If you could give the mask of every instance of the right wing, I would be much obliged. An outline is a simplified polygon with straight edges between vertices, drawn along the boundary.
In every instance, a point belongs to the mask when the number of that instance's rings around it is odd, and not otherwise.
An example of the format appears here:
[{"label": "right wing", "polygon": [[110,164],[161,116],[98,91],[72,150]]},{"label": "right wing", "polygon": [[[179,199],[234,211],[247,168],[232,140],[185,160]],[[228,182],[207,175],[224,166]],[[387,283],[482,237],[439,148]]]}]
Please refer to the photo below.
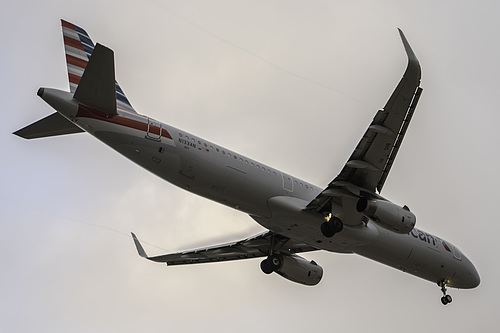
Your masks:
[{"label": "right wing", "polygon": [[215,262],[264,257],[272,253],[276,253],[291,254],[319,250],[306,244],[269,231],[258,235],[242,240],[236,242],[188,251],[149,257],[144,250],[141,244],[133,232],[132,235],[137,251],[141,257],[157,262],[164,262],[168,265],[177,265]]},{"label": "right wing", "polygon": [[[377,112],[373,120],[345,165],[336,178],[314,199],[308,205],[306,209],[320,212],[325,215],[331,211],[332,204],[335,203],[342,206],[346,197],[357,198],[361,196],[370,197],[376,197],[381,191],[397,154],[422,91],[420,87],[421,70],[418,60],[401,30],[399,31],[408,59],[408,65],[402,78],[383,109]],[[356,224],[361,221],[353,221],[347,224]]]}]

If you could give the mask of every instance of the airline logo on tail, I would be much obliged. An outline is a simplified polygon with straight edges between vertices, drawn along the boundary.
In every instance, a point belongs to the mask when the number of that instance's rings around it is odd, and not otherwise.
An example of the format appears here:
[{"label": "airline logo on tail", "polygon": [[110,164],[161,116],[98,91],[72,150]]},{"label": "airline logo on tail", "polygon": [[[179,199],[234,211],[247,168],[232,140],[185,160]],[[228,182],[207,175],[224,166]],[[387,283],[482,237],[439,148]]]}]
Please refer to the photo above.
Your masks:
[{"label": "airline logo on tail", "polygon": [[[95,46],[91,39],[85,30],[71,23],[61,19],[66,58],[69,83],[71,92],[74,93],[79,85],[83,73],[94,50]],[[117,108],[120,109],[131,112],[135,112],[118,83],[115,83],[116,88]]]}]

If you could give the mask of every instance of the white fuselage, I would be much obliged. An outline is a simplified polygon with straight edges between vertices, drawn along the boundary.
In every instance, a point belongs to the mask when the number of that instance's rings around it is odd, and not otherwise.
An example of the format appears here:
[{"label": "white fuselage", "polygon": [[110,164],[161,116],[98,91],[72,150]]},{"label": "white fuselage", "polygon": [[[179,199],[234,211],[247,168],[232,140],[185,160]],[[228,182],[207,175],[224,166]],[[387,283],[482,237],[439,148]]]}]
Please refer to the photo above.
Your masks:
[{"label": "white fuselage", "polygon": [[42,98],[59,112],[77,125],[131,160],[169,182],[189,191],[246,213],[265,228],[280,234],[303,242],[316,248],[334,252],[354,253],[433,282],[447,280],[450,287],[461,288],[475,288],[479,283],[479,275],[469,259],[450,243],[416,228],[408,234],[399,234],[386,229],[371,221],[355,227],[346,225],[343,231],[331,238],[324,237],[319,228],[325,217],[318,213],[304,210],[305,206],[320,193],[321,188],[183,131],[136,113],[119,110],[119,116],[111,116],[79,105],[70,93],[52,89],[45,89]]}]

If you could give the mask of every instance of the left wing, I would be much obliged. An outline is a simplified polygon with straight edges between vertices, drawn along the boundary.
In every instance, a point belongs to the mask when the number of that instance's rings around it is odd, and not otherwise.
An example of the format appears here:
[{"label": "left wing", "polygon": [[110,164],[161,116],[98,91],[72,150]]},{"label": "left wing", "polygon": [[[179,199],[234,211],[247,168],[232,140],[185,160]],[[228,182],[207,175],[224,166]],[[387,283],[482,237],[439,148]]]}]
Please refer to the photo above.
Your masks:
[{"label": "left wing", "polygon": [[138,252],[141,257],[157,262],[164,262],[168,265],[177,265],[216,262],[263,257],[272,254],[291,254],[319,250],[306,244],[269,231],[258,235],[242,240],[236,242],[188,251],[149,257],[144,250],[141,244],[133,232],[132,236]]}]

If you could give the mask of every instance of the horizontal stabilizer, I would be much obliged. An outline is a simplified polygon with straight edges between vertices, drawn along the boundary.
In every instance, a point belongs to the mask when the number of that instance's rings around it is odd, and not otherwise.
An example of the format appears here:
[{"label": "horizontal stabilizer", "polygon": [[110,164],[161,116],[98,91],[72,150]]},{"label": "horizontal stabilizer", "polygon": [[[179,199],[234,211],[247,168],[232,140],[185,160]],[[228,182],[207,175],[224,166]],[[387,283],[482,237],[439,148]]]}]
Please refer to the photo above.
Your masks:
[{"label": "horizontal stabilizer", "polygon": [[77,88],[74,95],[74,99],[88,106],[111,115],[117,115],[115,76],[114,59],[114,54],[112,50],[98,43],[94,49]]},{"label": "horizontal stabilizer", "polygon": [[19,130],[13,133],[14,134],[26,139],[30,139],[54,136],[84,132],[83,130],[78,127],[58,113],[56,112],[42,119]]}]

